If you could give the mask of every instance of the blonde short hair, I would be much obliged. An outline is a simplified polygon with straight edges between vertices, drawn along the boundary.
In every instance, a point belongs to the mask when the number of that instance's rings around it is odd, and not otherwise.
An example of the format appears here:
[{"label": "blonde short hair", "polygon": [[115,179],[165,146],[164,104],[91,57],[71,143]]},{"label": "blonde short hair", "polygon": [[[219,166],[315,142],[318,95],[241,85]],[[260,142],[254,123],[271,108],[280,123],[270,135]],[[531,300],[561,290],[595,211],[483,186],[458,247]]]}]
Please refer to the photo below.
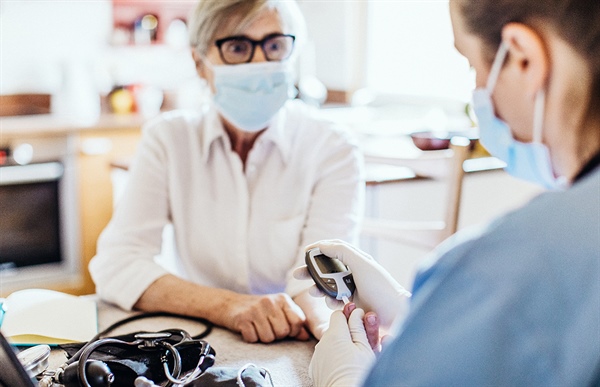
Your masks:
[{"label": "blonde short hair", "polygon": [[304,18],[298,6],[294,0],[200,0],[190,19],[189,26],[189,32],[190,44],[201,56],[205,56],[219,33],[225,32],[225,35],[237,35],[256,19],[259,13],[268,8],[277,10],[282,22],[283,32],[296,36],[294,57],[305,38],[306,30]]}]

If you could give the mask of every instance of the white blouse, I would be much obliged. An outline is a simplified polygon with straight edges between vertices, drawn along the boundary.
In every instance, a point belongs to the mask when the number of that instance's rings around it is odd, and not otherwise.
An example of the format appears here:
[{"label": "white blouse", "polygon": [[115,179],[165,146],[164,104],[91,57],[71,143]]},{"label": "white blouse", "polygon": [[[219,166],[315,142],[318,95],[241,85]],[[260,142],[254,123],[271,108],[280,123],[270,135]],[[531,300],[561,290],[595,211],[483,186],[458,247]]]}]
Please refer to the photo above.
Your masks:
[{"label": "white blouse", "polygon": [[98,240],[97,251],[89,266],[98,294],[104,299],[130,310],[149,285],[169,271],[153,260],[161,249],[163,227],[171,222],[174,232],[176,275],[199,284],[226,289],[242,293],[265,294],[285,291],[293,297],[310,285],[310,281],[300,281],[292,278],[291,271],[304,263],[304,246],[320,239],[339,238],[356,244],[364,200],[364,175],[363,160],[358,146],[345,131],[331,123],[316,119],[306,105],[296,99],[288,102],[274,118],[268,129],[260,135],[248,155],[245,170],[240,158],[233,150],[215,109],[208,108],[201,112],[187,112],[177,111],[166,113],[145,125],[140,143],[130,170],[127,186],[115,209],[112,219]]}]

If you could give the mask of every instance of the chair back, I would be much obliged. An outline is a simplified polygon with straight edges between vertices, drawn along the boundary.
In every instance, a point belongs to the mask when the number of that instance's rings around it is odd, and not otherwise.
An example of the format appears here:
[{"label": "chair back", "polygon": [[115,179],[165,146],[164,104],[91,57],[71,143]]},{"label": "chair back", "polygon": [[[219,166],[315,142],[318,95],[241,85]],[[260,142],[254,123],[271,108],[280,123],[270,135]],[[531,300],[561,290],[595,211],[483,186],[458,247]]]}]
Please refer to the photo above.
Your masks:
[{"label": "chair back", "polygon": [[[456,232],[458,227],[464,173],[463,164],[470,154],[471,143],[469,139],[462,137],[453,137],[449,149],[437,151],[423,151],[419,157],[405,158],[375,155],[365,152],[367,167],[371,164],[383,164],[407,167],[413,170],[417,176],[440,180],[444,182],[445,191],[444,215],[442,219],[434,221],[407,221],[386,219],[370,216],[365,217],[362,228],[362,236],[388,240],[407,244],[426,249],[431,249]],[[366,184],[374,184],[369,179]]]}]

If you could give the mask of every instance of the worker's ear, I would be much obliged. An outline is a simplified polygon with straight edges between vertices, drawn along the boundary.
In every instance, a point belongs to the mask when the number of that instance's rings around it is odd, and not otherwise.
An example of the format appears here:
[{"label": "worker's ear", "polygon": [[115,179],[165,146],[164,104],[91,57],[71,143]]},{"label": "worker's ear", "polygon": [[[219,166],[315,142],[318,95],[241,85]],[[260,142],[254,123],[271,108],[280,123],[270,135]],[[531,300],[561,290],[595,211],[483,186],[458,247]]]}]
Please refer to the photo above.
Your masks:
[{"label": "worker's ear", "polygon": [[534,30],[530,27],[520,23],[510,23],[503,27],[502,34],[503,41],[508,47],[508,61],[506,65],[507,74],[503,74],[503,78],[507,75],[512,76],[514,81],[521,85],[524,92],[533,98],[539,90],[545,88],[549,73],[549,53],[542,37]]}]

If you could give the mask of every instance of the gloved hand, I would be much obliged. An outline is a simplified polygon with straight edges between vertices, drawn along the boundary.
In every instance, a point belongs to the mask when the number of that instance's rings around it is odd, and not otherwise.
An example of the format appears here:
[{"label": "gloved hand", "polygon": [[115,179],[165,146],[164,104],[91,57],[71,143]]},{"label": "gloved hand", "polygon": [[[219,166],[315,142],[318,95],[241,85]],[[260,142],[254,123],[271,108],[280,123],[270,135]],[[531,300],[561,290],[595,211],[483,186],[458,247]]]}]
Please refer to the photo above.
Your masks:
[{"label": "gloved hand", "polygon": [[[355,303],[357,307],[367,311],[373,311],[379,316],[381,327],[388,330],[392,324],[397,315],[404,313],[407,299],[411,294],[395,281],[391,275],[369,255],[341,240],[327,240],[308,245],[305,249],[319,248],[324,255],[337,258],[351,269],[356,288],[351,300]],[[294,271],[294,277],[301,279],[307,279],[311,278],[305,265]],[[326,302],[331,309],[339,309],[343,306],[343,302],[330,297],[326,297]],[[315,285],[309,292],[315,296],[325,296]]]},{"label": "gloved hand", "polygon": [[315,386],[357,386],[363,379],[375,360],[375,355],[368,341],[363,323],[364,311],[357,308],[350,315],[348,321],[341,310],[334,311],[331,316],[329,327],[315,348],[308,370]]}]

